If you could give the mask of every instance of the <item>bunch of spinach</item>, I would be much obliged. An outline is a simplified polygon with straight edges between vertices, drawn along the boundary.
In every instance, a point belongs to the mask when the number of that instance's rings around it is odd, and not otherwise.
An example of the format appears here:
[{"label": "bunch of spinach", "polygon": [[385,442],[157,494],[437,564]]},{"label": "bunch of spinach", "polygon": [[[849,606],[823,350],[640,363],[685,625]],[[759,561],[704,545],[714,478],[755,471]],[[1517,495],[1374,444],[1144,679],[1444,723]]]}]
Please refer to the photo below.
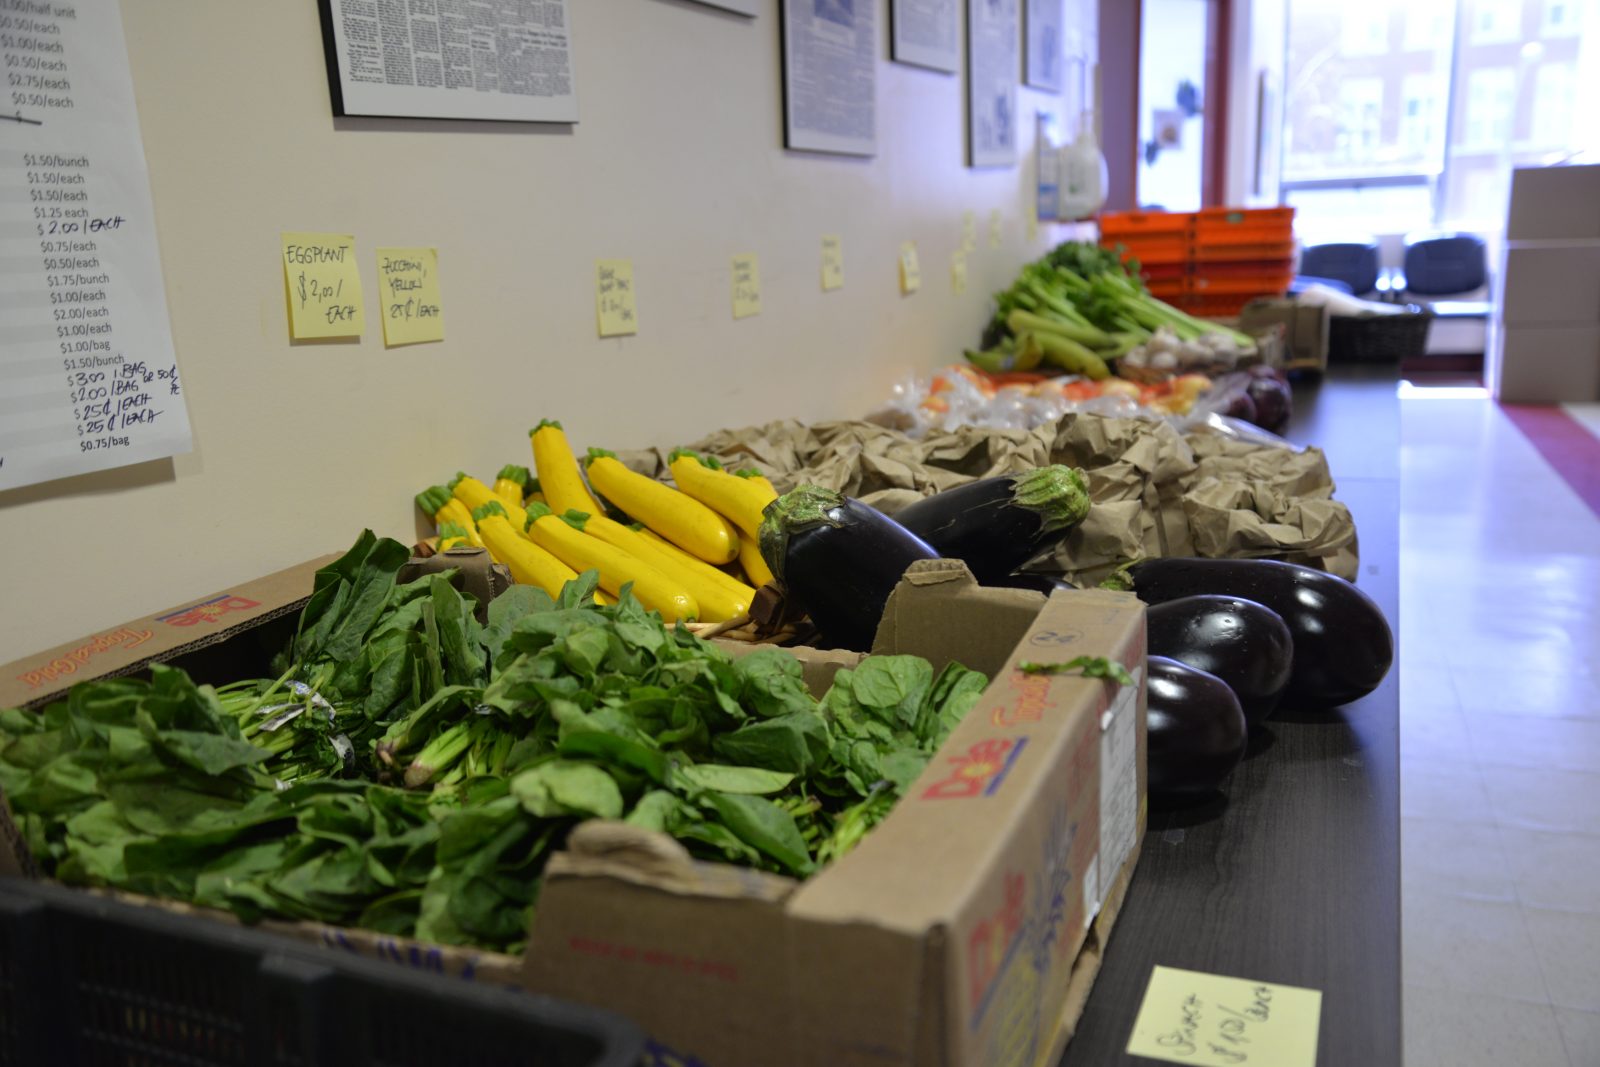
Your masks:
[{"label": "bunch of spinach", "polygon": [[609,817],[670,834],[700,855],[802,877],[846,852],[885,815],[982,691],[987,679],[954,663],[939,673],[917,656],[874,656],[839,674],[820,703],[806,689],[798,659],[782,649],[762,649],[738,658],[645,610],[626,590],[613,605],[596,606],[592,572],[571,583],[559,598],[519,585],[489,604],[485,626],[445,573],[399,583],[405,548],[368,533],[340,560],[322,571],[276,679],[245,680],[218,690],[196,685],[181,671],[156,667],[150,679],[86,682],[40,713],[0,711],[0,783],[36,859],[63,881],[111,886],[228,909],[248,919],[275,916],[360,926],[434,941],[510,949],[521,941],[545,859],[578,820]]}]

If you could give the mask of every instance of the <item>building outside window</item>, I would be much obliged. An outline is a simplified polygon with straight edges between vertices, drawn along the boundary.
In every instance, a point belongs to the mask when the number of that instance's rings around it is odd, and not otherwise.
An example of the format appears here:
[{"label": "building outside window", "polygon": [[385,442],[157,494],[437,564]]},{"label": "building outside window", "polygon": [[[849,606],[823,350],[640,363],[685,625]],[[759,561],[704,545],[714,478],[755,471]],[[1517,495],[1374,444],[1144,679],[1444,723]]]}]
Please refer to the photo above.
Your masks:
[{"label": "building outside window", "polygon": [[1576,71],[1573,63],[1560,62],[1543,64],[1538,67],[1535,82],[1531,139],[1534,147],[1557,149],[1567,146],[1572,131],[1576,105],[1577,85]]},{"label": "building outside window", "polygon": [[1491,150],[1509,139],[1516,92],[1516,71],[1509,67],[1491,67],[1471,71],[1468,77],[1467,104],[1461,135],[1457,139],[1457,146],[1465,149]]},{"label": "building outside window", "polygon": [[1516,41],[1521,35],[1522,0],[1474,0],[1470,5],[1470,40],[1472,45]]},{"label": "building outside window", "polygon": [[1542,36],[1549,37],[1573,36],[1579,33],[1582,4],[1576,0],[1544,0],[1540,32]]}]

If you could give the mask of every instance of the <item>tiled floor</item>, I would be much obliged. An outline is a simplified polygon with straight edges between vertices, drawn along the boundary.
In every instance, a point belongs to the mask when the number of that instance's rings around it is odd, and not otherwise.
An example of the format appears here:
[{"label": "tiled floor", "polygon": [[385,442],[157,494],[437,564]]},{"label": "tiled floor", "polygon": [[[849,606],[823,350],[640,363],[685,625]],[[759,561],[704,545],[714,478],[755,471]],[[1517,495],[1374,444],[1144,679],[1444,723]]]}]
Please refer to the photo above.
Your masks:
[{"label": "tiled floor", "polygon": [[[1600,520],[1498,408],[1485,399],[1407,399],[1402,402],[1401,535],[1401,644],[1402,884],[1406,1067],[1600,1067]],[[1600,436],[1600,408],[1572,410],[1573,417]]]}]

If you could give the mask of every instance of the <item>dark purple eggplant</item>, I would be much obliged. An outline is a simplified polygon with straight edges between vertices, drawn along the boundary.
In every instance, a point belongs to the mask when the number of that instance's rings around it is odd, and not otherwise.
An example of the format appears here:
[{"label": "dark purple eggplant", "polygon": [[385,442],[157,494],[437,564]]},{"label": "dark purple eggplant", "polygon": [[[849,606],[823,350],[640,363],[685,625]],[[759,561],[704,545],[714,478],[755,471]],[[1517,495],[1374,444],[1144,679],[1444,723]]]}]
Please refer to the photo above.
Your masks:
[{"label": "dark purple eggplant", "polygon": [[763,558],[788,597],[810,616],[825,647],[869,652],[888,597],[907,568],[918,560],[938,558],[938,552],[892,519],[868,505],[817,485],[802,485],[766,506],[759,541]]},{"label": "dark purple eggplant", "polygon": [[1393,665],[1394,637],[1381,609],[1365,593],[1346,580],[1314,568],[1276,561],[1184,558],[1165,558],[1143,561],[1129,568],[1133,591],[1149,605],[1205,593],[1244,597],[1276,611],[1288,626],[1294,642],[1294,667],[1284,698],[1285,704],[1302,708],[1326,708],[1351,702],[1375,690]]},{"label": "dark purple eggplant", "polygon": [[1216,790],[1242,758],[1248,741],[1248,725],[1237,696],[1221,678],[1166,657],[1152,655],[1147,658],[1148,744],[1148,788],[1152,794],[1169,798],[1194,799],[1206,797]]},{"label": "dark purple eggplant", "polygon": [[1251,727],[1260,723],[1272,712],[1289,681],[1293,659],[1293,641],[1288,627],[1276,613],[1258,603],[1237,597],[1203,594],[1155,604],[1147,608],[1147,637],[1149,654],[1171,658],[1220,678],[1233,690]]},{"label": "dark purple eggplant", "polygon": [[1084,519],[1091,505],[1084,471],[1058,464],[1016,474],[979,479],[936,493],[898,511],[893,518],[946,558],[963,560],[981,584],[996,584],[1061,539]]}]

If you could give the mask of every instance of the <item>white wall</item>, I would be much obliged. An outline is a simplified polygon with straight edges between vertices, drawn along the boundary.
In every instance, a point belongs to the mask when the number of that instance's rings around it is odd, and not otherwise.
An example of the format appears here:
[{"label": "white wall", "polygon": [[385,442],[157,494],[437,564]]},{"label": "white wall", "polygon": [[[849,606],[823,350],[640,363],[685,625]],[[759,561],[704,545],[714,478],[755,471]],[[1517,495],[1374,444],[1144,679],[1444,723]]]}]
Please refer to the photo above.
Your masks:
[{"label": "white wall", "polygon": [[[529,458],[525,431],[542,417],[560,418],[579,447],[683,443],[713,429],[788,416],[813,419],[859,416],[879,402],[903,372],[946,364],[977,339],[993,291],[1062,232],[1048,227],[1028,243],[1023,214],[1031,206],[1033,113],[1069,114],[1055,97],[1019,89],[1024,158],[1017,168],[977,171],[964,167],[963,79],[882,62],[878,88],[879,156],[869,161],[790,153],[782,149],[777,0],[752,22],[679,0],[572,0],[581,123],[571,130],[495,124],[332,119],[315,2],[127,0],[123,13],[158,222],[173,330],[197,444],[192,455],[0,494],[0,541],[6,544],[0,660],[9,660],[349,544],[364,525],[407,540],[417,532],[411,495],[461,468],[484,474]],[[277,235],[284,229],[355,232],[370,311],[377,287],[371,250],[380,245],[436,244],[440,251],[447,341],[386,351],[375,314],[359,344],[289,345]],[[640,336],[602,342],[595,337],[593,259],[631,256],[639,294]],[[761,256],[764,314],[731,321],[728,257],[751,250]],[[953,295],[948,268],[966,210],[977,212],[979,242],[965,295]],[[820,235],[843,234],[846,288],[824,295],[818,285]],[[910,298],[897,294],[896,249],[916,240],[925,284]],[[1093,53],[1093,4],[1069,0],[1069,26]],[[1004,246],[988,247],[988,213],[1004,211]],[[880,35],[887,38],[886,0],[878,0]]]}]

